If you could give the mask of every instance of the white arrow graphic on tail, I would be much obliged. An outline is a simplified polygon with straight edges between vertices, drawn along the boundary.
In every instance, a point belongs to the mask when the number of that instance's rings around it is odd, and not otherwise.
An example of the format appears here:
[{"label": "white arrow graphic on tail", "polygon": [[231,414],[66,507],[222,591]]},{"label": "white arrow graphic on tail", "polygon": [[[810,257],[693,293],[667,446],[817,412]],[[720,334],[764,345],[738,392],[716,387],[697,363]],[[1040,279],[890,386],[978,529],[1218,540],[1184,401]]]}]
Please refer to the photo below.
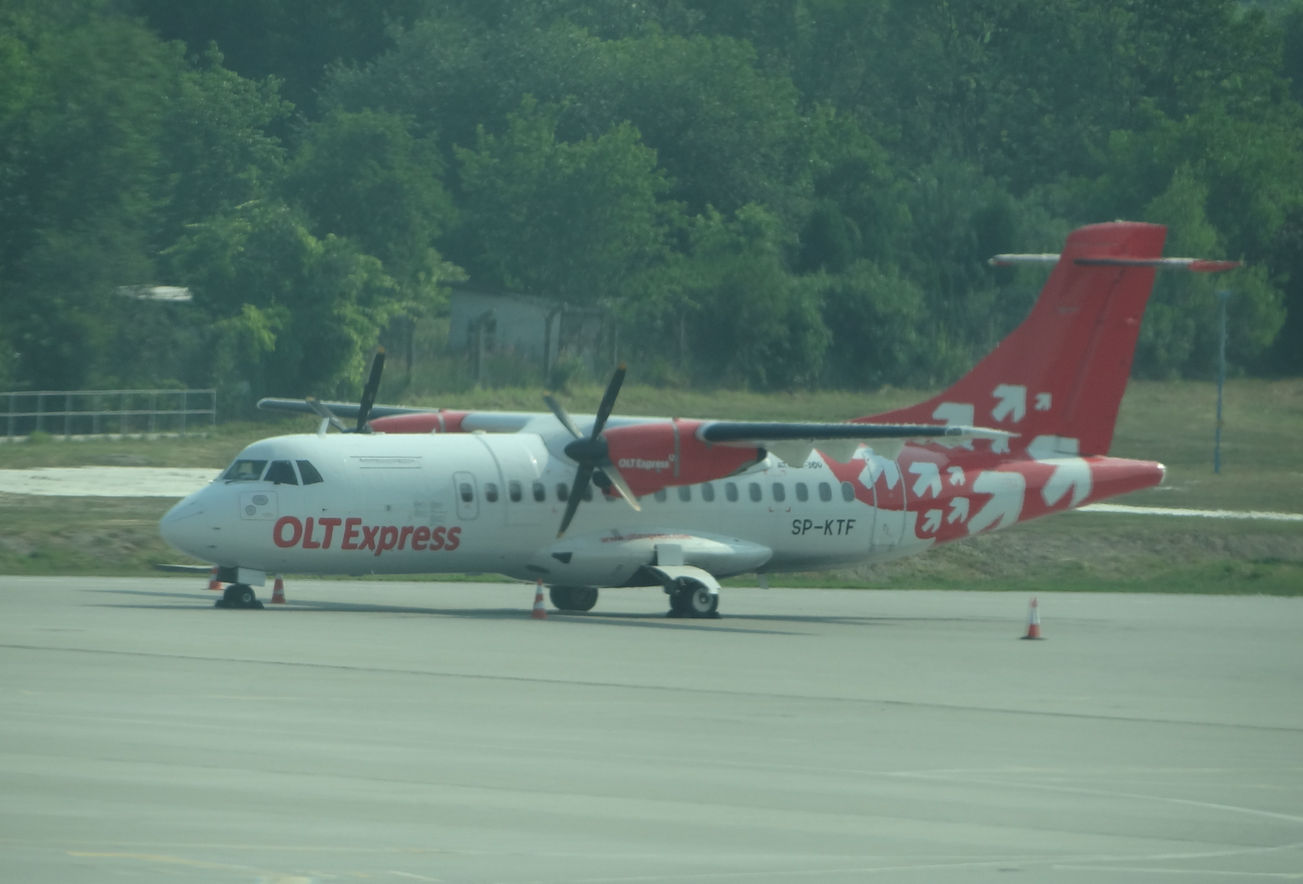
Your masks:
[{"label": "white arrow graphic on tail", "polygon": [[996,387],[992,394],[1000,402],[991,410],[992,417],[996,422],[1000,422],[1011,415],[1014,423],[1020,422],[1024,417],[1026,412],[1026,387],[1021,385],[1007,385],[1003,384]]},{"label": "white arrow graphic on tail", "polygon": [[949,466],[948,471],[950,484],[954,486],[961,486],[965,484],[965,474],[963,468],[958,466]]},{"label": "white arrow graphic on tail", "polygon": [[1035,410],[1040,411],[1050,411],[1052,402],[1052,394],[1047,392],[1036,394],[1035,401]]},{"label": "white arrow graphic on tail", "polygon": [[893,489],[901,478],[899,467],[895,462],[875,454],[870,454],[865,458],[866,466],[859,476],[859,480],[864,487],[869,488],[873,487],[879,476],[885,476],[886,485],[888,489]]},{"label": "white arrow graphic on tail", "polygon": [[1037,436],[1028,447],[1028,453],[1038,461],[1054,466],[1054,472],[1042,488],[1042,496],[1047,506],[1055,506],[1071,488],[1072,492],[1070,507],[1076,507],[1089,496],[1092,486],[1092,478],[1089,466],[1083,458],[1073,456],[1079,449],[1078,439],[1049,436]]},{"label": "white arrow graphic on tail", "polygon": [[968,523],[969,534],[975,534],[992,527],[1007,527],[1016,522],[1021,512],[1027,482],[1019,472],[983,472],[973,481],[973,491],[993,496]]},{"label": "white arrow graphic on tail", "polygon": [[925,533],[935,533],[941,525],[942,517],[942,511],[937,509],[932,509],[927,511],[921,529]]},{"label": "white arrow graphic on tail", "polygon": [[965,497],[955,497],[950,502],[952,508],[946,520],[950,525],[967,519],[969,514],[969,499]]},{"label": "white arrow graphic on tail", "polygon": [[934,411],[932,415],[934,419],[946,421],[947,426],[972,426],[975,422],[975,407],[970,404],[964,403],[942,402]]},{"label": "white arrow graphic on tail", "polygon": [[922,497],[926,491],[931,490],[933,496],[938,497],[942,490],[942,484],[939,474],[938,466],[934,463],[926,461],[917,461],[909,465],[908,471],[919,476],[913,487],[913,493],[915,497]]}]

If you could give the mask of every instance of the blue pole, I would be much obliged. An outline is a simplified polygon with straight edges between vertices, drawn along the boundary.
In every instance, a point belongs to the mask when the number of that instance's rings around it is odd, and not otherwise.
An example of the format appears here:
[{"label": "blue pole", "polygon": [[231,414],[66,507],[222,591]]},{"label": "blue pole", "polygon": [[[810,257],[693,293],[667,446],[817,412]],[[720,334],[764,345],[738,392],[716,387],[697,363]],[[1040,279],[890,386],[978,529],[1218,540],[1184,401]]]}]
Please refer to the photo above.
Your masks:
[{"label": "blue pole", "polygon": [[1228,290],[1220,290],[1216,292],[1219,301],[1219,359],[1217,385],[1217,402],[1214,455],[1214,473],[1219,475],[1221,463],[1220,446],[1223,421],[1223,390],[1225,378],[1226,323],[1227,309],[1227,302],[1232,293]]}]

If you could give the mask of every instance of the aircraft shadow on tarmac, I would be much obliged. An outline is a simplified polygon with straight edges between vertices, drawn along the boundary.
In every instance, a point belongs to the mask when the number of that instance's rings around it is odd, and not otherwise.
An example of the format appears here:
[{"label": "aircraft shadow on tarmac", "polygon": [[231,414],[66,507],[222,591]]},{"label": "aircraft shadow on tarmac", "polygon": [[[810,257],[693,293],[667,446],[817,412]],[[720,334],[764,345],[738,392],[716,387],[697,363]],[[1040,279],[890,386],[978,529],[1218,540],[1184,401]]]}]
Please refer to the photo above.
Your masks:
[{"label": "aircraft shadow on tarmac", "polygon": [[[900,622],[918,620],[937,622],[962,618],[919,618],[763,614],[725,615],[718,619],[668,619],[664,613],[602,611],[586,612],[548,611],[548,618],[568,623],[595,626],[619,626],[664,629],[704,629],[741,633],[798,635],[802,632],[777,628],[746,628],[732,624],[761,622],[766,624],[809,625],[889,626]],[[290,601],[274,609],[284,613],[312,613],[397,614],[493,620],[516,620],[529,617],[529,608],[448,608],[389,605],[366,602]],[[83,590],[98,595],[108,593],[157,599],[154,603],[134,603],[100,604],[95,607],[177,610],[207,609],[208,604],[196,605],[196,602],[208,602],[216,596],[199,596],[190,592],[168,592],[122,589]]]}]

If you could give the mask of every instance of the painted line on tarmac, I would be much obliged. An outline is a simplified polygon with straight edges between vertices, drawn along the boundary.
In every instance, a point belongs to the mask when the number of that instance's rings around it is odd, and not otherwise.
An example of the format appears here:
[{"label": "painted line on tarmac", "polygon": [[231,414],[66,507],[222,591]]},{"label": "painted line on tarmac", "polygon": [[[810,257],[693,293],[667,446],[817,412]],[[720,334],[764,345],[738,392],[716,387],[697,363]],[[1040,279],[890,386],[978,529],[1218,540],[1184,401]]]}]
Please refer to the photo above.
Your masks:
[{"label": "painted line on tarmac", "polygon": [[1303,727],[1232,722],[1205,721],[1116,714],[1112,715],[1065,711],[904,700],[878,697],[819,695],[693,687],[536,676],[496,675],[438,670],[425,670],[335,663],[237,657],[65,646],[43,646],[13,643],[0,643],[0,650],[179,660],[293,668],[380,673],[426,678],[533,684],[589,689],[611,689],[706,696],[719,695],[773,699],[778,698],[813,703],[847,703],[919,709],[934,709],[977,714],[997,714],[1052,718],[1274,732],[1303,733]]},{"label": "painted line on tarmac", "polygon": [[1147,507],[1115,504],[1097,503],[1084,506],[1072,511],[1081,512],[1211,518],[1228,519],[1243,519],[1296,522],[1303,522],[1303,514],[1279,512],[1261,511],[1212,510],[1165,507]]}]

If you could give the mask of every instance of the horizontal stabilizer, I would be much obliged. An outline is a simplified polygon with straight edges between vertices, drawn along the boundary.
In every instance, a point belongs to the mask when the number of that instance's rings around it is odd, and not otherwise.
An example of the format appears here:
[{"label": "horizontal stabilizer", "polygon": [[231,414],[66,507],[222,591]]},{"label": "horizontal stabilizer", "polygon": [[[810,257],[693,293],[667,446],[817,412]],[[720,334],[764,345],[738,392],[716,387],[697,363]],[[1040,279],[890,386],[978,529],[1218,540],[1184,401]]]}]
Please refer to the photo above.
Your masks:
[{"label": "horizontal stabilizer", "polygon": [[[1186,258],[1130,258],[1106,256],[1102,257],[1081,256],[1072,260],[1075,265],[1084,266],[1150,267],[1162,269],[1183,269],[1195,272],[1221,272],[1235,269],[1242,266],[1241,262],[1233,261]],[[1009,266],[1017,264],[1057,264],[1061,256],[1055,253],[1043,253],[1039,254],[1001,254],[990,258],[988,263],[992,266]]]}]

